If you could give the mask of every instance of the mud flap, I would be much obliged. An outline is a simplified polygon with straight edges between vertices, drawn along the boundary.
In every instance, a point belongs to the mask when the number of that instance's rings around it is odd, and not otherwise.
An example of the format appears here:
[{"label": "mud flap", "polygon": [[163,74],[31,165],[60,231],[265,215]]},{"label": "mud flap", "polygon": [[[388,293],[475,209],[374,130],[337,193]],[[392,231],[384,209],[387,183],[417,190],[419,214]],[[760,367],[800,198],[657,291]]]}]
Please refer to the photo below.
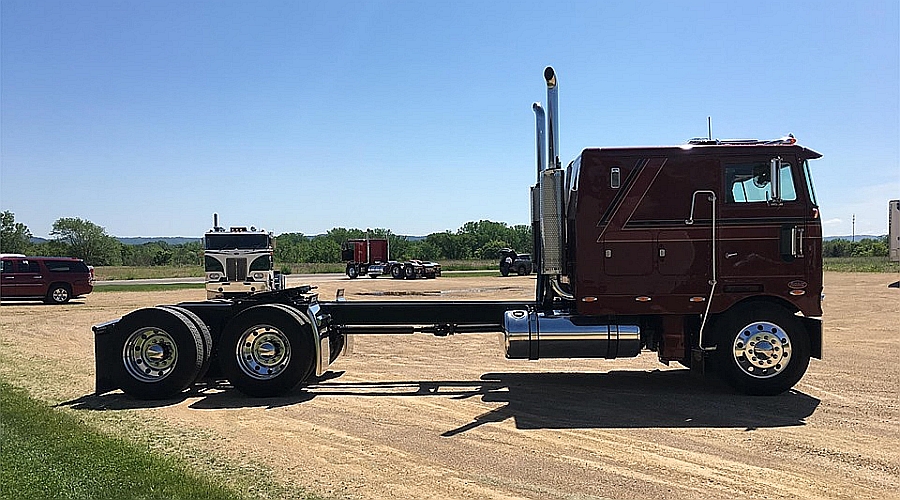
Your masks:
[{"label": "mud flap", "polygon": [[690,374],[695,375],[702,376],[706,374],[707,351],[697,348],[693,348],[691,352],[690,367]]},{"label": "mud flap", "polygon": [[822,359],[823,354],[822,321],[820,318],[806,317],[801,317],[801,319],[808,335],[810,343],[810,351],[811,357],[818,359]]},{"label": "mud flap", "polygon": [[116,319],[108,322],[93,326],[92,329],[95,335],[95,394],[100,395],[120,388],[120,384],[113,375],[111,367],[122,362],[122,354],[118,348],[119,343],[115,341],[116,333],[116,326],[120,319]]}]

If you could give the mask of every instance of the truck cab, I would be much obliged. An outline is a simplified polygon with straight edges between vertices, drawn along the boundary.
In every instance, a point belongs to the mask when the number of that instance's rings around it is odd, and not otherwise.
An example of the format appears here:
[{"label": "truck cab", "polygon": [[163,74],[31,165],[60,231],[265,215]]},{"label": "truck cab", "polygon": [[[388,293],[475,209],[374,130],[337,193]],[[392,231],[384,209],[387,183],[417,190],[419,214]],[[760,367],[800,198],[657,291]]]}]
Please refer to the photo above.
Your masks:
[{"label": "truck cab", "polygon": [[[710,313],[718,314],[750,296],[763,296],[783,302],[809,316],[821,316],[821,223],[807,161],[821,157],[819,153],[795,144],[792,138],[773,141],[705,142],[665,148],[586,149],[571,164],[568,198],[567,229],[571,245],[565,270],[572,284],[578,312],[584,314],[679,314],[702,313],[711,299]],[[775,171],[776,183],[770,180]]]}]

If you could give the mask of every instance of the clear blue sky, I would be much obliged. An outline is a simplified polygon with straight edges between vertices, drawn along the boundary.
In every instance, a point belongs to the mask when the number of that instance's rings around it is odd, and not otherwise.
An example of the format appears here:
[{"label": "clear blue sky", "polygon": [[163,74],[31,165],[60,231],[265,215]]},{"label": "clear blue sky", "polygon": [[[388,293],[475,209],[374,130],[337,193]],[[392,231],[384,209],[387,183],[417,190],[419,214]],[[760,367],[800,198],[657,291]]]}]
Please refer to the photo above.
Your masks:
[{"label": "clear blue sky", "polygon": [[775,138],[792,132],[802,144],[825,154],[813,166],[826,235],[849,235],[851,214],[857,214],[856,234],[886,234],[888,199],[900,198],[900,35],[898,1],[669,2],[379,1],[372,2],[78,1],[2,0],[0,12],[0,209],[9,210],[37,236],[47,236],[58,217],[84,217],[116,236],[201,236],[217,211],[224,225],[258,225],[274,231],[314,234],[336,227],[387,227],[399,234],[422,235],[482,219],[518,224],[529,222],[528,186],[534,182],[534,122],[530,103],[546,99],[541,70],[550,63],[559,74],[561,156],[566,162],[588,146],[673,145],[707,133],[706,117],[712,115],[714,137]]}]

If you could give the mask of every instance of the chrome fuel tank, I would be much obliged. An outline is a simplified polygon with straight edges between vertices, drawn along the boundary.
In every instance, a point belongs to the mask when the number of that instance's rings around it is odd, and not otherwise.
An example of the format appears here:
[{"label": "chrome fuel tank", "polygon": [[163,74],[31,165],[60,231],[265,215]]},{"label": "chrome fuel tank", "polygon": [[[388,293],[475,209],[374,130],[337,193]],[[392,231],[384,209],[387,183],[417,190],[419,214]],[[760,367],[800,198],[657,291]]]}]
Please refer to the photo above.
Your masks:
[{"label": "chrome fuel tank", "polygon": [[506,357],[510,359],[571,358],[604,358],[633,357],[639,354],[641,348],[640,329],[638,325],[624,325],[602,322],[597,318],[561,314],[557,315],[523,310],[514,310],[505,312],[504,323],[504,345]]}]

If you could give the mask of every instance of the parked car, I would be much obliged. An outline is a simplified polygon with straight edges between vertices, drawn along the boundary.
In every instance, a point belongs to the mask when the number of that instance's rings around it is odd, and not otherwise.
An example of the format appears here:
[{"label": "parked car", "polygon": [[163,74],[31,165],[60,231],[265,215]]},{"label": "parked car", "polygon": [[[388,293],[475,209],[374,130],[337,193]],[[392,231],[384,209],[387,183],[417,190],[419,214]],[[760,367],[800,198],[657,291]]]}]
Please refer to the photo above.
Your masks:
[{"label": "parked car", "polygon": [[501,275],[506,276],[513,272],[521,276],[533,273],[533,263],[530,254],[519,254],[509,248],[500,249],[500,262],[499,264]]},{"label": "parked car", "polygon": [[3,299],[18,298],[41,298],[46,302],[52,304],[63,304],[76,297],[86,295],[92,292],[94,279],[93,268],[87,265],[80,259],[65,257],[31,257],[19,254],[3,254],[0,258],[0,295]]}]

